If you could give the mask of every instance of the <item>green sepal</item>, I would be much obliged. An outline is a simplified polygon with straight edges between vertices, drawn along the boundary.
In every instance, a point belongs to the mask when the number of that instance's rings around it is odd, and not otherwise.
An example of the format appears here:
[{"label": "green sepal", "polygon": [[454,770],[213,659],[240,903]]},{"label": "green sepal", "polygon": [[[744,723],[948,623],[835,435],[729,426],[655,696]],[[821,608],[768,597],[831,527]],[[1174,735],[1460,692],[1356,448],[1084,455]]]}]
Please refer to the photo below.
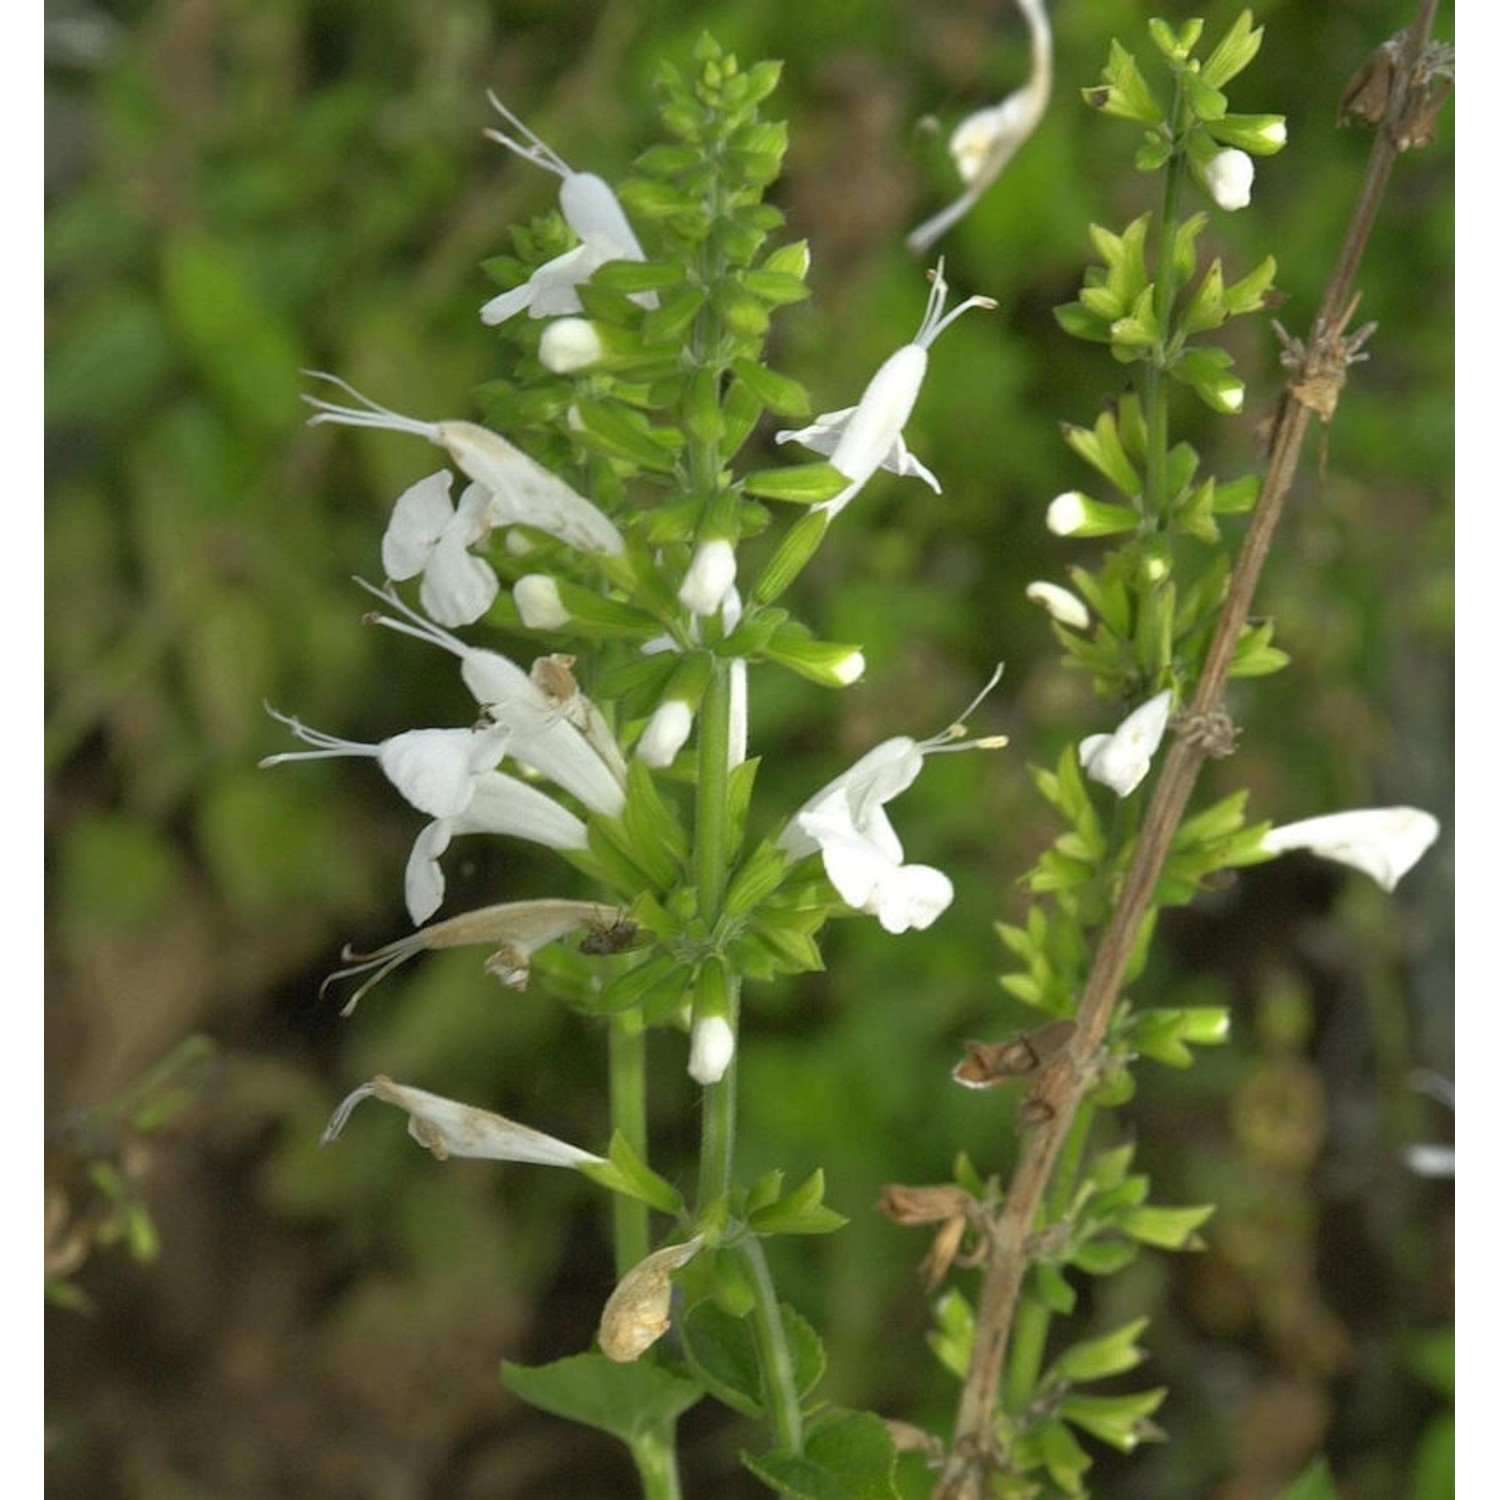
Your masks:
[{"label": "green sepal", "polygon": [[734,360],[732,367],[736,378],[767,408],[779,414],[791,417],[806,416],[810,411],[810,401],[805,388],[796,380],[773,371],[756,361],[744,358]]},{"label": "green sepal", "polygon": [[1243,407],[1244,383],[1228,373],[1234,362],[1227,350],[1212,346],[1203,346],[1183,350],[1168,368],[1173,379],[1193,390],[1210,409],[1223,414],[1237,414]]},{"label": "green sepal", "polygon": [[1268,256],[1242,278],[1226,287],[1223,294],[1224,304],[1230,315],[1241,315],[1255,312],[1266,306],[1268,295],[1272,290],[1277,264],[1274,256]]},{"label": "green sepal", "polygon": [[1228,103],[1226,96],[1221,91],[1205,81],[1202,76],[1191,71],[1185,71],[1180,75],[1184,96],[1193,114],[1199,121],[1212,122],[1220,120],[1227,111]]},{"label": "green sepal", "polygon": [[848,486],[849,479],[826,460],[811,463],[754,471],[745,477],[741,486],[745,493],[763,498],[810,505],[822,503],[832,499]]},{"label": "green sepal", "polygon": [[766,840],[736,869],[730,880],[724,902],[725,917],[736,918],[750,914],[769,896],[780,887],[787,868],[787,856],[771,840]]},{"label": "green sepal", "polygon": [[823,1205],[824,1179],[823,1171],[819,1167],[801,1185],[776,1201],[760,1208],[749,1216],[749,1227],[758,1235],[767,1236],[779,1234],[821,1234],[834,1232],[848,1222],[847,1218]]},{"label": "green sepal", "polygon": [[1103,72],[1101,85],[1083,89],[1082,94],[1085,103],[1107,114],[1149,125],[1157,125],[1165,119],[1164,113],[1131,54],[1116,40],[1111,39],[1108,62]]},{"label": "green sepal", "polygon": [[1092,430],[1066,423],[1062,424],[1062,432],[1065,442],[1082,458],[1106,478],[1129,499],[1135,499],[1141,492],[1141,477],[1123,444],[1114,412],[1106,410],[1098,418]]},{"label": "green sepal", "polygon": [[610,1142],[608,1162],[596,1164],[582,1163],[578,1169],[582,1175],[610,1190],[634,1198],[663,1213],[676,1217],[684,1211],[684,1203],[679,1192],[646,1165],[622,1133],[616,1130]]},{"label": "green sepal", "polygon": [[506,1361],[501,1366],[501,1378],[506,1387],[531,1405],[572,1422],[602,1430],[630,1445],[644,1434],[666,1430],[705,1393],[701,1384],[648,1362],[620,1363],[595,1352],[567,1357],[544,1366],[528,1367]]},{"label": "green sepal", "polygon": [[1122,1239],[1095,1238],[1079,1245],[1069,1253],[1068,1262],[1084,1273],[1094,1276],[1113,1275],[1138,1259],[1138,1249],[1135,1243]]},{"label": "green sepal", "polygon": [[681,263],[670,261],[641,261],[620,259],[608,262],[596,268],[588,278],[589,284],[611,289],[627,296],[649,291],[661,292],[677,288],[685,282],[686,270]]},{"label": "green sepal", "polygon": [[1099,1338],[1078,1343],[1065,1350],[1053,1364],[1052,1369],[1058,1379],[1070,1382],[1092,1381],[1127,1372],[1140,1364],[1145,1356],[1137,1341],[1149,1322],[1148,1318],[1143,1317],[1131,1321]]},{"label": "green sepal", "polygon": [[1052,1313],[1061,1316],[1069,1316],[1073,1312],[1077,1299],[1077,1293],[1057,1266],[1049,1262],[1040,1262],[1033,1267],[1033,1283],[1038,1300]]},{"label": "green sepal", "polygon": [[1238,16],[1229,30],[1203,62],[1199,75],[1203,82],[1214,88],[1220,88],[1246,68],[1254,59],[1258,52],[1263,38],[1263,28],[1254,27],[1252,12],[1247,9]]},{"label": "green sepal", "polygon": [[764,605],[773,602],[795,579],[816,551],[828,529],[828,512],[818,509],[800,517],[784,537],[752,588],[751,597],[755,603]]},{"label": "green sepal", "polygon": [[896,1449],[885,1423],[872,1413],[839,1411],[822,1416],[809,1433],[801,1455],[780,1449],[758,1455],[742,1454],[742,1461],[752,1473],[776,1492],[800,1500],[901,1500],[896,1484]]},{"label": "green sepal", "polygon": [[659,307],[646,312],[639,326],[643,345],[650,346],[678,343],[694,321],[706,300],[704,288],[689,285],[662,298]]},{"label": "green sepal", "polygon": [[1266,621],[1258,625],[1245,625],[1236,644],[1235,653],[1228,670],[1229,677],[1254,677],[1272,674],[1288,665],[1291,659],[1287,653],[1269,644],[1274,631],[1274,622]]},{"label": "green sepal", "polygon": [[1228,1042],[1229,1014],[1225,1007],[1153,1008],[1138,1011],[1133,1019],[1130,1032],[1131,1046],[1143,1056],[1172,1067],[1188,1067],[1195,1061],[1189,1045],[1216,1045]]},{"label": "green sepal", "polygon": [[1260,476],[1253,474],[1247,474],[1227,484],[1217,484],[1214,493],[1214,508],[1217,515],[1238,514],[1250,511],[1258,501],[1261,483]]},{"label": "green sepal", "polygon": [[1153,42],[1161,53],[1172,62],[1185,62],[1202,35],[1204,23],[1200,18],[1192,18],[1185,21],[1179,30],[1174,30],[1168,22],[1159,18],[1153,18],[1148,21],[1148,32]]},{"label": "green sepal", "polygon": [[626,459],[650,471],[665,473],[674,472],[682,443],[682,435],[674,430],[654,427],[641,415],[615,402],[579,401],[575,407],[581,427],[575,435],[590,447],[610,457]]},{"label": "green sepal", "polygon": [[957,1289],[950,1289],[939,1298],[933,1310],[936,1327],[926,1336],[929,1346],[941,1364],[960,1379],[966,1375],[972,1355],[975,1330],[974,1311],[966,1298]]},{"label": "green sepal", "polygon": [[1157,1387],[1145,1391],[1111,1396],[1097,1396],[1069,1392],[1063,1398],[1059,1407],[1060,1415],[1068,1422],[1122,1452],[1131,1452],[1143,1441],[1160,1441],[1163,1435],[1150,1419],[1166,1397],[1167,1387]]},{"label": "green sepal", "polygon": [[[692,979],[692,969],[671,953],[657,952],[612,979],[603,989],[591,1008],[599,1015],[611,1015],[640,1006],[649,998],[657,1019],[663,1019],[680,1008]],[[671,1002],[662,1012],[667,1000]]]},{"label": "green sepal", "polygon": [[1082,1496],[1086,1494],[1084,1478],[1093,1461],[1064,1422],[1059,1417],[1045,1421],[1032,1432],[1037,1452],[1052,1479],[1065,1496]]},{"label": "green sepal", "polygon": [[1158,1248],[1175,1250],[1202,1249],[1206,1242],[1195,1232],[1215,1211],[1215,1205],[1171,1208],[1154,1205],[1143,1205],[1115,1215],[1113,1225],[1132,1238]]}]

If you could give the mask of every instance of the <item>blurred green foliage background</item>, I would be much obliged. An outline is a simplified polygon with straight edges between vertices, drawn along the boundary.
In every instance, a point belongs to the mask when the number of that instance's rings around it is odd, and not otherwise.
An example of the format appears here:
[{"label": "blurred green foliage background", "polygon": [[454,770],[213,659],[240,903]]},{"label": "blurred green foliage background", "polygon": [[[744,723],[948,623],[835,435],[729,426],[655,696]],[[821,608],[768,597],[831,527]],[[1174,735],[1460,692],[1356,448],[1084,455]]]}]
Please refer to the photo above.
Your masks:
[{"label": "blurred green foliage background", "polygon": [[[318,1132],[345,1090],[378,1070],[598,1147],[607,1136],[602,1035],[537,992],[501,992],[467,953],[428,958],[388,980],[348,1023],[316,991],[344,941],[366,947],[405,931],[399,875],[417,820],[370,766],[345,762],[257,772],[256,759],[284,744],[263,703],[365,741],[470,711],[417,647],[359,625],[389,504],[433,460],[408,439],[305,429],[300,368],[333,369],[399,411],[467,417],[471,386],[499,372],[478,263],[553,199],[554,184],[481,138],[491,88],[574,165],[617,179],[651,139],[650,77],[706,28],[742,58],[781,57],[792,150],[774,197],[812,249],[814,299],[782,315],[772,355],[825,409],[845,405],[917,321],[926,288],[901,239],[954,188],[942,142],[957,119],[1021,83],[1028,47],[1018,14],[994,0],[715,0],[427,0],[50,0],[47,9],[47,1068],[49,1264],[72,1289],[48,1314],[48,1494],[137,1500],[613,1496],[632,1492],[622,1453],[520,1406],[497,1382],[501,1357],[533,1363],[586,1347],[611,1279],[596,1195],[569,1175],[435,1162],[379,1117],[321,1153]],[[871,1211],[881,1183],[943,1180],[958,1149],[1003,1172],[1013,1149],[1012,1103],[947,1082],[963,1040],[1025,1024],[999,987],[994,922],[1025,912],[1017,882],[1053,831],[1023,769],[1114,718],[1058,667],[1045,619],[1021,594],[1079,554],[1041,524],[1051,495],[1086,481],[1056,424],[1091,420],[1123,372],[1058,330],[1050,309],[1075,295],[1092,221],[1118,227],[1147,207],[1157,183],[1132,171],[1133,132],[1082,107],[1114,34],[1142,53],[1149,13],[1229,23],[1239,5],[1057,0],[1054,104],[997,188],[944,243],[952,286],[1000,302],[945,334],[907,438],[945,487],[872,483],[797,588],[796,607],[829,637],[865,645],[868,678],[841,696],[769,681],[753,700],[762,806],[788,808],[882,737],[940,730],[1002,657],[1007,674],[980,727],[1009,733],[1011,750],[935,764],[899,810],[907,849],[953,874],[959,899],[935,929],[892,940],[872,923],[841,923],[827,938],[828,973],[747,999],[743,1169],[823,1167],[849,1227],[823,1243],[777,1248],[785,1292],[830,1339],[829,1399],[942,1425],[954,1392],[923,1346],[928,1311],[913,1270],[926,1245]],[[1139,1098],[1117,1117],[1164,1202],[1219,1202],[1206,1253],[1150,1260],[1084,1297],[1084,1316],[1112,1324],[1147,1311],[1169,1443],[1124,1461],[1098,1454],[1097,1491],[1113,1500],[1268,1497],[1323,1449],[1350,1500],[1436,1500],[1450,1492],[1452,1184],[1412,1177],[1399,1148],[1448,1136],[1452,1117],[1408,1084],[1413,1066],[1453,1074],[1452,836],[1390,897],[1340,868],[1284,858],[1163,924],[1145,987],[1174,1003],[1230,1003],[1235,1038],[1189,1074],[1142,1072]],[[1452,816],[1452,127],[1445,117],[1435,147],[1401,162],[1360,283],[1379,332],[1303,477],[1259,600],[1293,666],[1233,692],[1244,741],[1210,788],[1253,787],[1252,814],[1282,820],[1394,801]],[[1261,164],[1253,206],[1204,236],[1236,275],[1275,252],[1287,327],[1305,332],[1355,194],[1369,143],[1334,120],[1347,77],[1410,13],[1382,0],[1268,0],[1266,45],[1234,105],[1288,115],[1289,150]],[[1251,469],[1279,381],[1274,333],[1258,318],[1234,328],[1248,416],[1233,422],[1183,408],[1184,431],[1225,478]],[[450,876],[451,907],[554,891],[525,851],[470,849]],[[685,1421],[689,1494],[743,1495],[737,1424],[701,1411]],[[684,1172],[697,1126],[681,1049],[658,1044],[657,1166]]]}]

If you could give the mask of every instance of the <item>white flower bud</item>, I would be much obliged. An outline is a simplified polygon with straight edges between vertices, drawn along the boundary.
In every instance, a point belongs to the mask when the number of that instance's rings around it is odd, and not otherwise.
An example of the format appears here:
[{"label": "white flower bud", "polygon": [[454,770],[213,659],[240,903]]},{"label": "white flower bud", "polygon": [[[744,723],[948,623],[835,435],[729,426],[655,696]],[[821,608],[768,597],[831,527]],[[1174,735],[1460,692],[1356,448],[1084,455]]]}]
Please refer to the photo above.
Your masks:
[{"label": "white flower bud", "polygon": [[696,1021],[693,1026],[688,1072],[695,1082],[704,1087],[720,1082],[734,1057],[735,1038],[727,1020],[720,1016],[711,1015]]},{"label": "white flower bud", "polygon": [[637,745],[637,755],[648,767],[661,768],[670,765],[687,740],[692,728],[693,712],[687,703],[678,699],[669,699],[661,704],[653,714]]},{"label": "white flower bud", "polygon": [[1070,591],[1046,581],[1034,581],[1025,589],[1025,598],[1042,607],[1058,623],[1079,630],[1087,629],[1090,622],[1090,615],[1087,607],[1081,599]]},{"label": "white flower bud", "polygon": [[1231,147],[1218,152],[1204,167],[1204,182],[1210,194],[1221,209],[1235,212],[1249,204],[1254,176],[1254,163],[1248,153]]},{"label": "white flower bud", "polygon": [[543,574],[528,574],[517,580],[513,588],[513,597],[523,622],[529,629],[546,630],[559,630],[569,623],[572,616],[562,601],[555,579]]},{"label": "white flower bud", "polygon": [[696,615],[707,616],[717,612],[735,581],[737,562],[732,543],[721,537],[700,543],[678,593],[679,601]]},{"label": "white flower bud", "polygon": [[1086,510],[1084,498],[1079,492],[1073,491],[1058,495],[1049,505],[1046,520],[1047,527],[1054,535],[1069,536],[1082,527],[1086,519]]},{"label": "white flower bud", "polygon": [[539,358],[544,367],[555,374],[568,374],[587,369],[600,361],[606,352],[595,326],[588,319],[565,317],[551,322],[543,332],[539,344]]}]

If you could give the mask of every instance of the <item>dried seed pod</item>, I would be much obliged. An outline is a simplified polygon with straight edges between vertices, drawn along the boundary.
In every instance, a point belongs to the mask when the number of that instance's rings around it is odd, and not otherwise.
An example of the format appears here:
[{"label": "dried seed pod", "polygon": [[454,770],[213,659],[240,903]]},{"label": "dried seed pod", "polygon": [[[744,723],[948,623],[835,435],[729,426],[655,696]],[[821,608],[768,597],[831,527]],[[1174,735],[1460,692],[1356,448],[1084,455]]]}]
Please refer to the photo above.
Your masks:
[{"label": "dried seed pod", "polygon": [[1071,1039],[1077,1029],[1075,1021],[1066,1018],[1028,1032],[1019,1033],[996,1043],[968,1042],[965,1056],[952,1072],[954,1081],[973,1089],[990,1088],[1034,1073],[1058,1055]]}]

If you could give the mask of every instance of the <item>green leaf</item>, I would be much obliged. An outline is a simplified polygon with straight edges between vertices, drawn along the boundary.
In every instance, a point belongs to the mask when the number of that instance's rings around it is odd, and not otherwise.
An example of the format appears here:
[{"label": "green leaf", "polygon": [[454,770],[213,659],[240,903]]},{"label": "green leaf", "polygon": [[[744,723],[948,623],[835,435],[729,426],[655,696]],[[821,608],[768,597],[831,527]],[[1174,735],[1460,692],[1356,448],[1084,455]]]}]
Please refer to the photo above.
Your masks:
[{"label": "green leaf", "polygon": [[775,372],[753,360],[742,358],[735,360],[732,367],[736,377],[767,408],[780,414],[792,417],[801,417],[810,413],[810,402],[806,390],[799,382]]},{"label": "green leaf", "polygon": [[653,428],[644,417],[617,402],[579,401],[574,408],[582,425],[580,435],[590,441],[591,445],[608,456],[626,459],[650,471],[673,473],[682,443],[681,435],[670,429]]},{"label": "green leaf", "polygon": [[1132,1452],[1143,1440],[1160,1440],[1161,1432],[1150,1419],[1165,1398],[1167,1390],[1164,1386],[1145,1391],[1115,1396],[1099,1396],[1069,1393],[1063,1397],[1058,1411],[1066,1420],[1098,1439],[1123,1452]]},{"label": "green leaf", "polygon": [[545,1366],[528,1367],[508,1362],[502,1363],[501,1376],[506,1387],[535,1407],[580,1424],[601,1429],[629,1444],[646,1432],[668,1427],[704,1395],[701,1385],[647,1362],[619,1363],[595,1352],[565,1358]]},{"label": "green leaf", "polygon": [[1164,1249],[1182,1250],[1204,1248],[1205,1243],[1195,1232],[1215,1211],[1215,1205],[1171,1208],[1153,1205],[1145,1205],[1119,1213],[1113,1222],[1122,1232],[1139,1241]]},{"label": "green leaf", "polygon": [[578,1169],[582,1175],[611,1190],[619,1192],[643,1202],[663,1213],[675,1216],[683,1211],[684,1205],[680,1193],[666,1181],[648,1167],[622,1133],[617,1130],[610,1143],[608,1163],[601,1164],[582,1164]]},{"label": "green leaf", "polygon": [[[748,1317],[735,1317],[709,1299],[695,1304],[678,1323],[684,1351],[693,1373],[718,1400],[745,1415],[758,1418],[765,1414],[765,1398],[754,1332]],[[787,1304],[781,1303],[781,1313],[799,1399],[809,1394],[823,1376],[826,1360],[820,1340],[805,1319]]]},{"label": "green leaf", "polygon": [[1254,27],[1252,13],[1247,9],[1240,14],[1229,30],[1204,62],[1199,75],[1203,82],[1215,88],[1219,88],[1236,76],[1253,61],[1260,47],[1264,29]]},{"label": "green leaf", "polygon": [[751,1472],[778,1493],[802,1500],[900,1500],[895,1481],[896,1451],[887,1427],[873,1412],[840,1412],[825,1417],[810,1431],[801,1457],[780,1449],[760,1455],[743,1455],[743,1460]]}]

